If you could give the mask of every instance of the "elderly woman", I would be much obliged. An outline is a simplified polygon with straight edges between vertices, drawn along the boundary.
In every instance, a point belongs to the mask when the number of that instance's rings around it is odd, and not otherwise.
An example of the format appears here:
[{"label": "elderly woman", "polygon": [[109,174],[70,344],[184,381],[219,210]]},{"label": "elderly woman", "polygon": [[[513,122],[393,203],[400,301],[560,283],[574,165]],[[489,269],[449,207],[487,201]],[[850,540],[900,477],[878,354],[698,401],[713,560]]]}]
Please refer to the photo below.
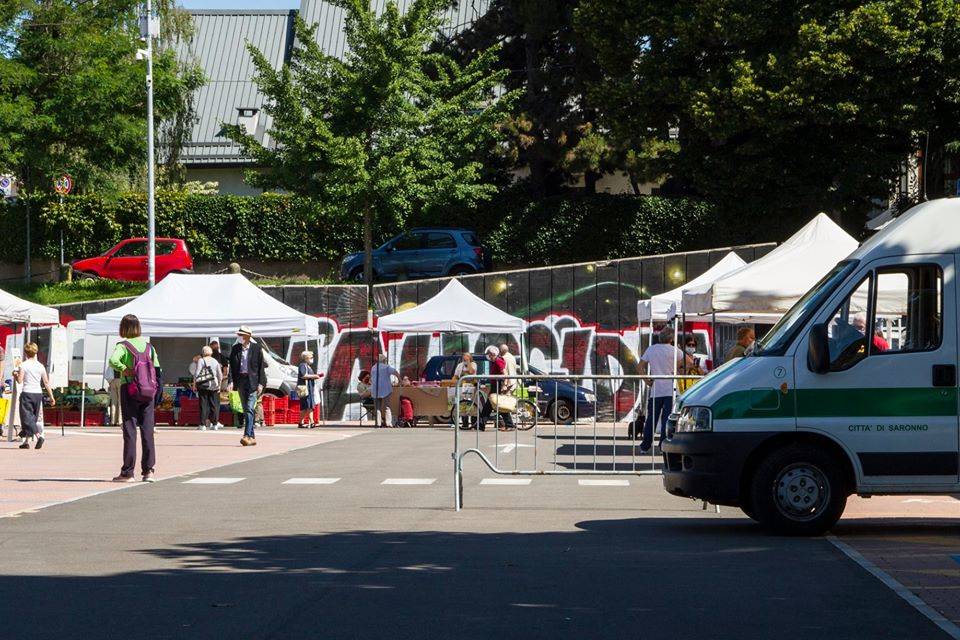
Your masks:
[{"label": "elderly woman", "polygon": [[[468,430],[475,427],[476,423],[476,408],[474,403],[476,382],[475,380],[465,382],[461,391],[460,413],[461,419],[461,429]],[[458,363],[453,374],[453,379],[456,383],[462,377],[468,375],[475,375],[477,372],[477,365],[470,353],[464,353],[460,363]]]},{"label": "elderly woman", "polygon": [[[298,428],[316,428],[313,417],[313,410],[315,406],[314,394],[316,381],[321,377],[313,371],[314,354],[310,351],[306,350],[301,353],[298,369],[297,391],[299,398],[300,414]],[[305,424],[305,418],[310,421]]]},{"label": "elderly woman", "polygon": [[216,431],[222,427],[219,421],[219,391],[222,380],[222,369],[219,362],[213,357],[213,349],[206,345],[202,347],[201,354],[191,366],[192,373],[194,378],[194,388],[198,395],[200,407],[200,421],[199,430],[204,431],[208,428]]}]

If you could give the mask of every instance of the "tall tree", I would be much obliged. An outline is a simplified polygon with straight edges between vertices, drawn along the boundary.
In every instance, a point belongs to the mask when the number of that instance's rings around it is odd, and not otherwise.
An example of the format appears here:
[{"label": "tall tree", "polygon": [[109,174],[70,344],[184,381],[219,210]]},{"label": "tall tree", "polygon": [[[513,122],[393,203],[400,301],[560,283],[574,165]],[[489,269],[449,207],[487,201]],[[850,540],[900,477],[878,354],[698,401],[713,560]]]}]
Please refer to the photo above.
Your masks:
[{"label": "tall tree", "polygon": [[[80,191],[134,184],[145,166],[146,132],[145,62],[135,60],[136,51],[143,46],[139,38],[139,2],[132,0],[93,2],[89,0],[0,0],[0,171],[15,173],[27,191],[49,189],[53,177],[65,172],[74,175]],[[165,35],[154,55],[155,116],[157,125],[190,119],[190,93],[204,82],[201,71],[193,64],[179,64],[171,45],[172,38],[189,36],[189,16],[176,9],[173,0],[157,1]],[[160,136],[168,153],[183,142],[184,130],[180,134]]]},{"label": "tall tree", "polygon": [[573,27],[573,16],[581,0],[493,0],[488,11],[474,22],[469,29],[450,40],[451,49],[467,59],[495,44],[503,43],[496,66],[508,73],[505,78],[505,87],[520,92],[520,99],[507,128],[510,158],[514,168],[528,168],[530,192],[541,196],[558,193],[572,179],[582,174],[588,191],[594,191],[596,182],[602,173],[616,166],[618,158],[608,139],[596,125],[596,113],[586,94],[586,82],[596,74],[597,68],[590,46]]},{"label": "tall tree", "polygon": [[590,91],[614,137],[631,142],[636,149],[650,144],[664,151],[651,157],[655,170],[671,173],[679,189],[703,195],[733,209],[762,213],[774,208],[800,218],[819,210],[850,214],[850,228],[860,225],[863,213],[886,195],[903,162],[930,136],[934,148],[942,150],[956,137],[955,115],[960,89],[956,67],[958,6],[957,0],[837,0],[804,4],[795,0],[625,0],[621,2],[586,0],[577,17],[580,30],[596,49],[602,69]]},{"label": "tall tree", "polygon": [[374,222],[398,227],[411,215],[434,212],[453,205],[469,206],[492,196],[497,188],[484,176],[482,159],[501,139],[500,127],[513,95],[493,96],[504,74],[491,71],[497,52],[491,48],[463,65],[433,47],[447,0],[414,0],[403,14],[392,1],[378,17],[365,0],[336,0],[346,13],[345,32],[348,49],[342,60],[326,55],[314,40],[314,28],[296,20],[296,43],[289,63],[277,71],[257,49],[249,48],[257,71],[256,82],[267,98],[264,110],[273,118],[269,135],[276,144],[266,147],[237,126],[224,127],[228,137],[240,143],[262,169],[248,172],[247,181],[262,188],[277,188],[317,198],[320,202],[362,215],[367,258],[364,270],[365,282],[373,282],[370,259]]}]

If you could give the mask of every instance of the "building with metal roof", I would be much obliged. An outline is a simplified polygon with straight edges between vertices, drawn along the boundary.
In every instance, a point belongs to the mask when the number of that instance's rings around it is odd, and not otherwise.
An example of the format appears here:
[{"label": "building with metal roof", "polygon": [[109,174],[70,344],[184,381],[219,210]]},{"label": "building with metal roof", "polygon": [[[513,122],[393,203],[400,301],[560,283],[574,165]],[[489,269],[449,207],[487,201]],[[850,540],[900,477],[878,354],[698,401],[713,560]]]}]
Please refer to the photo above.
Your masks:
[{"label": "building with metal roof", "polygon": [[[255,71],[246,43],[251,44],[264,54],[277,69],[289,60],[294,42],[294,17],[298,15],[307,23],[316,25],[315,39],[326,53],[340,57],[346,49],[343,9],[322,0],[302,0],[298,10],[191,10],[195,31],[191,41],[178,44],[178,55],[184,60],[194,60],[203,70],[208,82],[194,95],[194,106],[197,119],[181,155],[189,180],[218,182],[221,193],[249,194],[258,191],[243,183],[243,172],[252,166],[249,158],[244,157],[240,147],[222,135],[223,124],[241,124],[267,146],[272,143],[269,136],[270,118],[262,109],[266,99],[253,81]],[[467,27],[487,10],[491,0],[462,0],[446,11],[442,29],[444,33],[453,34]],[[385,10],[388,0],[371,0],[378,15]],[[400,10],[404,12],[413,0],[396,0]]]}]

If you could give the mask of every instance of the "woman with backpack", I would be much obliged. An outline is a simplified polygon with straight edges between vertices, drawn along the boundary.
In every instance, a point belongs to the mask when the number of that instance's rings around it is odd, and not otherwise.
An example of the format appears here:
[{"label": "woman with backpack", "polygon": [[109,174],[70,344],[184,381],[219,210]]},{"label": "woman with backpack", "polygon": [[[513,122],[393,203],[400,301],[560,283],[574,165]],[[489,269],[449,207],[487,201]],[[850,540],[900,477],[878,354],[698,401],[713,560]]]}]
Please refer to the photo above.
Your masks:
[{"label": "woman with backpack", "polygon": [[194,379],[194,388],[198,395],[200,407],[200,422],[199,431],[205,431],[208,427],[212,430],[217,430],[222,426],[219,421],[219,392],[222,379],[222,370],[220,364],[213,356],[213,349],[209,346],[203,346],[201,354],[191,366]]},{"label": "woman with backpack", "polygon": [[141,335],[141,326],[138,317],[130,313],[121,319],[119,333],[122,339],[117,344],[108,362],[121,379],[121,406],[123,445],[123,462],[120,474],[112,480],[116,482],[134,482],[135,478],[137,429],[139,426],[142,451],[141,460],[141,473],[143,482],[154,482],[155,449],[154,438],[154,423],[155,399],[158,388],[157,370],[160,366],[155,349]]}]

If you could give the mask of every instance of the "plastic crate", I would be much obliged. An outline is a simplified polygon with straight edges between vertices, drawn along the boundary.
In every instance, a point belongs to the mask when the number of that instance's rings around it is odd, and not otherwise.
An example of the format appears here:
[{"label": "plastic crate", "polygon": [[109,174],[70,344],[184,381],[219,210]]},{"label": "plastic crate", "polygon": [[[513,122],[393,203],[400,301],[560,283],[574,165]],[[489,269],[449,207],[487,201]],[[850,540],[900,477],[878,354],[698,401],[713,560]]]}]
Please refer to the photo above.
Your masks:
[{"label": "plastic crate", "polygon": [[155,424],[173,425],[176,424],[174,417],[174,412],[170,410],[155,410]]},{"label": "plastic crate", "polygon": [[288,410],[290,402],[287,396],[275,398],[275,410],[279,412],[283,412]]},{"label": "plastic crate", "polygon": [[[55,424],[69,426],[78,426],[82,423],[80,422],[81,412],[78,410],[67,410],[69,411],[57,412],[60,421],[55,423],[49,421],[49,424]],[[101,410],[85,411],[83,419],[83,426],[103,426],[105,421],[105,413]]]},{"label": "plastic crate", "polygon": [[185,409],[190,410],[194,410],[199,411],[199,399],[180,396],[180,405],[181,410]]},{"label": "plastic crate", "polygon": [[277,424],[276,411],[268,411],[264,410],[264,424],[267,426],[274,426]]},{"label": "plastic crate", "polygon": [[183,426],[195,426],[200,424],[200,411],[185,410],[181,408],[177,418],[176,424]]},{"label": "plastic crate", "polygon": [[222,425],[227,426],[233,426],[234,422],[234,414],[230,411],[221,411],[219,415],[219,421]]}]

